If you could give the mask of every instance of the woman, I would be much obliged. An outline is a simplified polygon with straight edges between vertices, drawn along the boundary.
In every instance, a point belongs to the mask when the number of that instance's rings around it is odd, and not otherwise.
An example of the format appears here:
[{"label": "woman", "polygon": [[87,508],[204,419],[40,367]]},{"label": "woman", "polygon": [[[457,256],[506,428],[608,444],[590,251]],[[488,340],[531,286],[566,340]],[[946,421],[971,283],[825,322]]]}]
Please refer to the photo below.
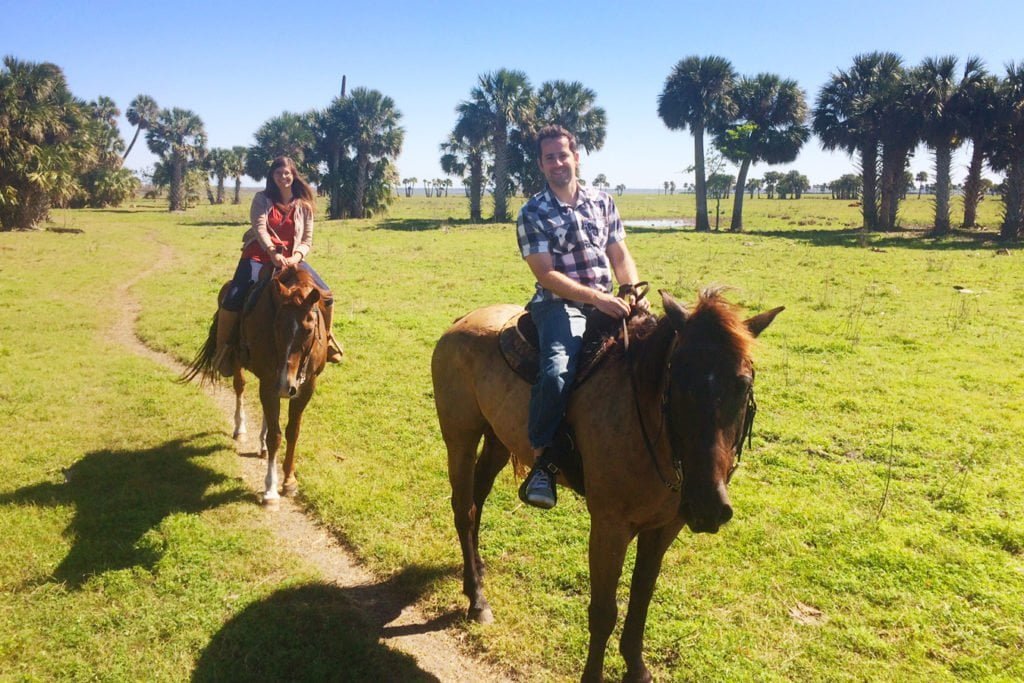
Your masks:
[{"label": "woman", "polygon": [[252,202],[250,216],[252,225],[243,236],[242,253],[229,290],[218,311],[217,336],[217,364],[222,376],[229,376],[233,373],[234,351],[239,315],[247,294],[264,266],[269,265],[278,269],[295,266],[306,270],[323,291],[324,319],[328,335],[327,362],[340,362],[343,353],[332,333],[333,299],[328,286],[305,260],[311,249],[315,207],[315,197],[310,186],[300,175],[294,163],[290,158],[282,156],[275,159],[270,167],[264,191],[257,193]]}]

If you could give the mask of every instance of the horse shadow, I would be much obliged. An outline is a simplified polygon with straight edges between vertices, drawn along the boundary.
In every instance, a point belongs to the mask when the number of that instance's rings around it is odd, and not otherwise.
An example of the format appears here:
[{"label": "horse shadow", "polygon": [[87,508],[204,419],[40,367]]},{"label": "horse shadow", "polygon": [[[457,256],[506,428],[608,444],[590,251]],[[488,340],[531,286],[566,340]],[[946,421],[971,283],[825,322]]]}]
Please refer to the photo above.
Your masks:
[{"label": "horse shadow", "polygon": [[145,450],[101,450],[90,452],[65,470],[62,483],[42,482],[0,495],[0,505],[68,506],[74,509],[74,516],[64,534],[73,541],[71,549],[52,574],[52,580],[79,589],[90,577],[110,571],[138,567],[152,571],[160,554],[141,541],[147,532],[158,527],[165,518],[176,513],[197,513],[229,503],[247,499],[248,493],[235,486],[210,494],[206,493],[213,487],[223,485],[229,478],[206,467],[196,461],[220,449],[217,445],[195,445],[196,441],[210,435],[198,434],[186,439],[175,439]]},{"label": "horse shadow", "polygon": [[434,675],[422,670],[411,656],[391,649],[380,642],[380,638],[441,629],[459,616],[455,614],[421,624],[402,627],[386,627],[431,583],[448,574],[448,570],[407,566],[400,574],[384,582],[347,588],[325,583],[314,583],[281,589],[247,607],[229,621],[211,640],[200,656],[192,676],[193,683],[233,680],[342,681],[439,681]]}]

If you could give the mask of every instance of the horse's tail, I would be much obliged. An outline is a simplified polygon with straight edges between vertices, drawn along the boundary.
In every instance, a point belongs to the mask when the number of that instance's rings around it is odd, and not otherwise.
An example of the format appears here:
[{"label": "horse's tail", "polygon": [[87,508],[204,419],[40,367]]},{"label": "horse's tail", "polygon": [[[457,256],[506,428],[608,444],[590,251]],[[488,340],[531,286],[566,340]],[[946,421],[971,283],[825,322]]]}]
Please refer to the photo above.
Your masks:
[{"label": "horse's tail", "polygon": [[220,375],[215,364],[217,346],[217,337],[218,315],[215,311],[207,339],[194,358],[179,378],[179,382],[186,383],[198,377],[201,384],[214,383]]}]

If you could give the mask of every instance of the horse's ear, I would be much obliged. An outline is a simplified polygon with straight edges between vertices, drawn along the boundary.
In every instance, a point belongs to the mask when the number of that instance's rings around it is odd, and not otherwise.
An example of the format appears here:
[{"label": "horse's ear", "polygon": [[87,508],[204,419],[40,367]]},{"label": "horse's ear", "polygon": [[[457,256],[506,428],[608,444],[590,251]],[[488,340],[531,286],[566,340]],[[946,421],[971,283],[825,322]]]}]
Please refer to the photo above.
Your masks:
[{"label": "horse's ear", "polygon": [[785,310],[785,307],[778,307],[752,317],[746,320],[745,324],[754,337],[757,337],[763,330],[767,328],[778,314]]},{"label": "horse's ear", "polygon": [[305,306],[311,307],[318,302],[319,302],[322,297],[321,291],[317,288],[314,288],[306,298],[304,302]]},{"label": "horse's ear", "polygon": [[661,295],[664,309],[674,328],[680,330],[684,327],[689,317],[689,313],[685,307],[677,301],[665,290],[658,290]]},{"label": "horse's ear", "polygon": [[281,298],[286,298],[290,291],[290,287],[281,282],[280,278],[274,278],[273,283],[277,289],[278,293]]}]

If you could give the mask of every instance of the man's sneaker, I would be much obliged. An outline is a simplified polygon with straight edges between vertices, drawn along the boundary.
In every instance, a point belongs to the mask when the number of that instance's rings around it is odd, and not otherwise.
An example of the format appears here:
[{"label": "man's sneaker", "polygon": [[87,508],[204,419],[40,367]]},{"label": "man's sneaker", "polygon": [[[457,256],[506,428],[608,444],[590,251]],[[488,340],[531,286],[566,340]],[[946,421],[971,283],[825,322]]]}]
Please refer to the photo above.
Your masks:
[{"label": "man's sneaker", "polygon": [[556,505],[557,499],[554,476],[545,469],[534,467],[519,488],[519,497],[525,503],[543,509],[550,509]]}]

